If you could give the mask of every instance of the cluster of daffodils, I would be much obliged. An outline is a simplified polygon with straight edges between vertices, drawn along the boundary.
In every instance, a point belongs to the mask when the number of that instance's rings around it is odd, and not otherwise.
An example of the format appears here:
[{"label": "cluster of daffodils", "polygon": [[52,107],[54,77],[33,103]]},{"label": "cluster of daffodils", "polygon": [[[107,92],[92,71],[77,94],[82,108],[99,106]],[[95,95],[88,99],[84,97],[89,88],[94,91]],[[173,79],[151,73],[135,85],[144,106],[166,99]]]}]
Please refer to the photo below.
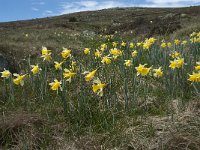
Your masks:
[{"label": "cluster of daffodils", "polygon": [[184,64],[184,58],[177,58],[172,61],[170,61],[170,63],[169,67],[173,69],[180,68],[182,68]]},{"label": "cluster of daffodils", "polygon": [[[106,79],[110,76],[103,77],[98,70],[93,68],[103,68],[102,71],[107,67],[112,67],[112,70],[115,70],[115,67],[121,71],[124,70],[128,73],[128,71],[132,72],[132,75],[136,74],[139,77],[151,76],[153,79],[160,78],[159,80],[163,78],[168,78],[169,71],[172,75],[175,70],[179,70],[186,71],[183,69],[188,68],[183,66],[188,63],[186,58],[188,54],[194,55],[194,53],[187,51],[186,56],[183,49],[191,44],[199,45],[200,41],[200,33],[194,32],[190,35],[190,41],[176,39],[171,42],[167,42],[163,40],[156,46],[158,40],[152,37],[140,42],[139,41],[135,42],[119,41],[114,41],[114,35],[108,35],[101,38],[107,39],[95,48],[86,48],[82,50],[83,57],[78,61],[74,58],[72,54],[72,50],[65,48],[58,54],[58,59],[53,58],[55,55],[52,56],[52,50],[50,50],[46,47],[42,47],[41,53],[41,57],[44,62],[33,65],[30,65],[29,73],[20,74],[12,73],[8,70],[4,69],[1,73],[1,77],[7,80],[11,81],[16,85],[24,86],[25,79],[31,76],[46,77],[45,80],[49,81],[52,76],[53,76],[52,82],[48,83],[51,90],[56,91],[61,91],[65,90],[65,84],[71,84],[77,75],[83,75],[86,83],[91,83],[90,85],[93,92],[100,96],[103,96],[103,91],[107,84],[103,82],[101,82],[100,78]],[[188,76],[188,82],[200,82],[200,62],[196,62],[199,57],[195,60],[194,60],[192,55],[192,63],[194,62],[196,66],[194,66],[194,71],[190,74],[185,73],[186,76]],[[90,62],[84,66],[84,58],[95,62],[90,64],[96,64],[94,66],[88,65]],[[54,71],[51,75],[47,76],[47,70]],[[161,59],[169,57],[171,58],[166,60],[160,64],[158,63],[163,60]],[[53,66],[55,69],[47,69],[47,66]],[[195,55],[199,54],[198,48],[194,49],[198,51]],[[94,59],[88,59],[90,57],[94,57]],[[96,75],[98,71],[99,79]],[[78,66],[82,66],[84,68],[79,68]],[[83,70],[91,70],[89,71],[81,71]],[[123,67],[125,69],[120,69]],[[52,74],[55,72],[55,75]],[[110,71],[108,68],[108,72]],[[156,50],[154,49],[159,48]]]},{"label": "cluster of daffodils", "polygon": [[146,39],[143,44],[143,49],[148,49],[155,43],[156,39],[154,38],[148,38],[150,39]]},{"label": "cluster of daffodils", "polygon": [[190,42],[193,43],[199,43],[200,41],[200,32],[192,32],[194,33],[190,34]]},{"label": "cluster of daffodils", "polygon": [[200,62],[195,63],[197,64],[195,67],[195,71],[191,74],[189,74],[189,79],[188,80],[192,82],[200,82]]},{"label": "cluster of daffodils", "polygon": [[86,71],[83,73],[85,76],[85,81],[89,82],[90,81],[92,80],[93,81],[92,88],[93,92],[96,93],[98,94],[96,95],[103,96],[103,90],[106,85],[106,84],[101,82],[99,78],[95,78],[95,77],[97,70],[96,68],[95,70],[91,71],[92,72]]},{"label": "cluster of daffodils", "polygon": [[153,74],[154,77],[159,78],[163,76],[163,72],[162,67],[160,67],[156,69],[152,69],[153,68],[151,67],[147,68],[149,67],[144,67],[148,64],[141,65],[140,63],[138,67],[135,67],[135,68],[137,71],[137,76],[141,75],[142,76],[148,76],[146,75],[150,74],[151,68],[152,70]]},{"label": "cluster of daffodils", "polygon": [[[70,84],[72,81],[72,79],[77,73],[78,68],[76,66],[76,61],[72,61],[69,69],[65,68],[63,69],[63,67],[65,63],[68,58],[71,59],[72,57],[71,50],[64,48],[63,47],[63,52],[62,50],[61,54],[63,61],[60,62],[54,61],[54,64],[55,70],[63,70],[63,74],[63,79],[69,82]],[[101,83],[101,82],[99,78],[94,78],[97,71],[97,69],[94,70],[90,72],[88,71],[86,71],[82,74],[86,75],[85,77],[85,81],[91,81],[93,82],[92,87],[93,92],[100,96],[103,96],[103,90],[106,85],[107,84]],[[58,90],[62,91],[63,89],[62,83],[63,84],[62,80],[54,79],[54,81],[50,83],[49,84],[51,88],[51,90],[58,91]],[[84,51],[85,56],[90,54],[90,48],[85,48]],[[106,48],[106,45],[102,45],[102,48]],[[42,57],[43,55],[43,49],[42,51]],[[39,67],[37,70],[39,71]]]},{"label": "cluster of daffodils", "polygon": [[[173,52],[169,55],[175,60],[170,61],[170,63],[169,67],[174,70],[174,69],[178,68],[182,68],[184,64],[184,58],[182,58],[180,53],[176,51],[174,52]],[[175,39],[176,44],[180,43],[179,42],[179,40],[176,41]]]},{"label": "cluster of daffodils", "polygon": [[24,84],[24,80],[26,76],[26,74],[22,75],[20,75],[16,73],[15,73],[12,75],[10,71],[5,69],[3,70],[5,71],[1,72],[2,75],[1,76],[2,78],[7,79],[12,78],[13,75],[15,77],[12,79],[14,84],[23,86]]}]

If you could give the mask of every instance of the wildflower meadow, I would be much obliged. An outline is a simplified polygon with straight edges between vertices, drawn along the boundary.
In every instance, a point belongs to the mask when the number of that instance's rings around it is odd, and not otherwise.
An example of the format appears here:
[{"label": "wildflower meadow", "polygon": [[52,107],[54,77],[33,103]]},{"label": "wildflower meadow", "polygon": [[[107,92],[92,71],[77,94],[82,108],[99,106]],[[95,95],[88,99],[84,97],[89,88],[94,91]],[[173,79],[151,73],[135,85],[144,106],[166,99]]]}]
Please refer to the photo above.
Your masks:
[{"label": "wildflower meadow", "polygon": [[[2,95],[6,101],[2,102],[5,110],[8,106],[10,110],[17,109],[22,109],[28,112],[34,112],[39,113],[46,117],[51,122],[65,122],[68,126],[67,134],[81,134],[88,131],[99,133],[110,131],[115,129],[119,121],[128,116],[165,115],[172,116],[174,112],[172,111],[171,100],[176,99],[180,99],[183,105],[193,98],[200,99],[200,32],[194,32],[182,39],[165,40],[164,38],[158,38],[150,37],[137,42],[137,40],[129,41],[124,40],[120,37],[120,33],[116,32],[112,35],[101,35],[93,38],[90,47],[79,49],[77,53],[72,50],[67,48],[67,44],[63,49],[49,49],[47,44],[40,48],[41,53],[34,59],[27,57],[22,68],[17,72],[11,72],[6,68],[1,73],[1,78],[0,82]],[[149,107],[150,102],[155,102],[155,105]]]}]

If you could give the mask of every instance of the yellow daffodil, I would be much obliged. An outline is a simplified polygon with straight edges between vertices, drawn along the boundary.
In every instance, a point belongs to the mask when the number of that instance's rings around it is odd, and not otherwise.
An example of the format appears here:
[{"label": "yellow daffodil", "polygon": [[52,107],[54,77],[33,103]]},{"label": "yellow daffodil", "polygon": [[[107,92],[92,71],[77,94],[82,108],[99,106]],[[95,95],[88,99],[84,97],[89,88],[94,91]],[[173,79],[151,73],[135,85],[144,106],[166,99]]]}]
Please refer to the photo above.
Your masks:
[{"label": "yellow daffodil", "polygon": [[112,46],[116,48],[118,44],[117,42],[112,42]]},{"label": "yellow daffodil", "polygon": [[200,32],[199,33],[198,31],[197,36],[200,37]]},{"label": "yellow daffodil", "polygon": [[67,49],[68,48],[63,48],[63,51],[61,53],[62,56],[64,60],[65,60],[70,57],[71,57],[71,50]]},{"label": "yellow daffodil", "polygon": [[168,49],[169,47],[170,49],[172,45],[169,41],[167,44]]},{"label": "yellow daffodil", "polygon": [[31,65],[32,68],[31,71],[33,74],[34,75],[39,73],[41,69],[40,69],[38,64],[36,65]]},{"label": "yellow daffodil", "polygon": [[101,45],[100,50],[103,51],[106,49],[107,49],[107,45],[104,43],[102,44]]},{"label": "yellow daffodil", "polygon": [[196,65],[198,66],[195,66],[195,70],[199,71],[200,69],[200,65]]},{"label": "yellow daffodil", "polygon": [[162,49],[163,48],[166,48],[167,46],[167,44],[165,42],[161,44]]},{"label": "yellow daffodil", "polygon": [[46,47],[42,47],[42,55],[48,55],[51,51],[52,50],[48,50]]},{"label": "yellow daffodil", "polygon": [[64,69],[63,77],[67,79],[67,82],[68,80],[71,84],[71,81],[72,77],[76,75],[76,72],[72,72],[72,70],[66,69]]},{"label": "yellow daffodil", "polygon": [[152,37],[148,39],[148,42],[152,44],[154,44],[156,40],[156,38]]},{"label": "yellow daffodil", "polygon": [[84,51],[85,56],[86,55],[90,54],[90,48],[85,48]]},{"label": "yellow daffodil", "polygon": [[112,54],[114,59],[117,59],[118,56],[122,56],[122,51],[116,48],[110,50],[110,54]]},{"label": "yellow daffodil", "polygon": [[85,76],[85,80],[88,81],[92,80],[94,77],[97,71],[97,69],[94,70],[90,72],[87,71],[82,74],[88,74]]},{"label": "yellow daffodil", "polygon": [[196,62],[197,66],[196,64],[195,69],[197,71],[200,71],[200,62]]},{"label": "yellow daffodil", "polygon": [[129,45],[130,48],[134,48],[134,43],[131,42]]},{"label": "yellow daffodil", "polygon": [[4,78],[8,79],[11,75],[10,71],[5,69],[5,67],[3,72],[0,72],[2,74],[1,77]]},{"label": "yellow daffodil", "polygon": [[104,64],[110,64],[111,62],[111,61],[110,57],[106,56],[103,57],[101,62]]},{"label": "yellow daffodil", "polygon": [[152,44],[149,42],[145,42],[143,45],[143,49],[149,49],[150,48]]},{"label": "yellow daffodil", "polygon": [[62,90],[61,84],[62,84],[60,80],[59,82],[56,78],[54,81],[54,82],[48,84],[51,86],[51,90],[57,91],[56,90],[58,91],[60,87],[61,92]]},{"label": "yellow daffodil", "polygon": [[97,95],[102,96],[103,96],[103,89],[105,88],[106,84],[105,83],[101,83],[101,82],[97,77],[97,79],[93,81],[92,89],[94,93],[97,93]]},{"label": "yellow daffodil", "polygon": [[177,59],[173,60],[175,61],[170,61],[170,63],[169,67],[173,69],[178,68],[179,68],[183,67],[184,63],[184,59],[183,58],[179,58]]},{"label": "yellow daffodil", "polygon": [[138,53],[137,50],[135,50],[132,52],[132,56],[133,58],[137,56]]},{"label": "yellow daffodil", "polygon": [[176,58],[180,57],[181,54],[178,52],[176,51],[171,54],[169,55],[173,58]]},{"label": "yellow daffodil", "polygon": [[130,60],[125,60],[124,66],[125,64],[126,67],[130,67],[132,65],[132,61]]},{"label": "yellow daffodil", "polygon": [[174,61],[170,61],[170,65],[168,66],[172,69],[175,69],[177,65],[177,63],[175,59]]},{"label": "yellow daffodil", "polygon": [[101,58],[101,52],[98,50],[96,50],[95,53],[95,57],[99,58],[100,56]]},{"label": "yellow daffodil", "polygon": [[140,46],[142,46],[143,42],[138,42],[137,44],[138,48]]},{"label": "yellow daffodil", "polygon": [[148,68],[144,67],[146,66],[146,64],[142,65],[140,63],[138,67],[135,67],[137,71],[137,76],[140,75],[144,76],[148,75],[149,72],[151,68],[152,67]]},{"label": "yellow daffodil", "polygon": [[43,59],[43,61],[47,61],[50,62],[52,60],[51,53],[49,53],[41,56]]},{"label": "yellow daffodil", "polygon": [[158,78],[163,76],[163,74],[162,67],[157,68],[159,69],[153,69],[154,73],[153,76]]},{"label": "yellow daffodil", "polygon": [[16,73],[15,73],[12,75],[16,77],[17,78],[13,79],[14,84],[23,86],[24,85],[24,81],[26,74],[24,75],[20,75]]},{"label": "yellow daffodil", "polygon": [[123,41],[122,40],[121,46],[124,47],[126,46],[126,43]]},{"label": "yellow daffodil", "polygon": [[176,39],[174,41],[175,45],[179,45],[180,44],[180,40]]},{"label": "yellow daffodil", "polygon": [[56,70],[61,70],[62,68],[62,64],[65,62],[60,62],[60,63],[56,61],[54,61],[54,66]]},{"label": "yellow daffodil", "polygon": [[197,35],[197,34],[198,33],[194,32],[190,34],[190,37],[193,37]]},{"label": "yellow daffodil", "polygon": [[198,73],[193,72],[191,75],[189,73],[189,79],[188,80],[192,82],[200,82],[200,72]]},{"label": "yellow daffodil", "polygon": [[72,61],[70,66],[72,70],[76,70],[77,72],[78,68],[74,68],[76,67],[76,61]]},{"label": "yellow daffodil", "polygon": [[181,68],[184,64],[184,59],[182,58],[178,58],[177,61],[177,68]]},{"label": "yellow daffodil", "polygon": [[185,40],[183,41],[182,41],[181,45],[186,45],[187,43],[187,41]]}]

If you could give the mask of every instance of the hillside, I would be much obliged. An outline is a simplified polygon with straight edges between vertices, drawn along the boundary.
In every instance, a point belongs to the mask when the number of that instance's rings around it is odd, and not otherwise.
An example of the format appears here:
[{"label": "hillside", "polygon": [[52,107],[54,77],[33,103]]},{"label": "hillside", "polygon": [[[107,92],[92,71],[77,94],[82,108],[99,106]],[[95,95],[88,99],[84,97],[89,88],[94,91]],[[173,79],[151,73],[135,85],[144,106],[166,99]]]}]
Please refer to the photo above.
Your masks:
[{"label": "hillside", "polygon": [[[11,64],[15,64],[28,55],[34,56],[34,55],[38,54],[42,46],[47,46],[52,49],[66,47],[77,50],[88,46],[91,36],[102,34],[112,34],[116,31],[121,32],[123,37],[128,40],[141,37],[146,37],[167,35],[169,38],[173,36],[180,36],[184,34],[188,34],[200,28],[200,6],[194,6],[196,7],[180,8],[167,8],[163,9],[155,8],[117,8],[94,11],[81,12],[59,16],[40,19],[36,19],[24,21],[19,21],[3,23],[0,23],[0,51],[1,57],[8,58]],[[16,62],[12,61],[16,59]]]},{"label": "hillside", "polygon": [[81,12],[46,18],[21,21],[7,22],[0,23],[0,123],[0,149],[11,149],[15,150],[28,149],[33,150],[37,149],[84,150],[200,150],[200,51],[200,5],[195,7],[179,8],[115,8],[96,11]]}]

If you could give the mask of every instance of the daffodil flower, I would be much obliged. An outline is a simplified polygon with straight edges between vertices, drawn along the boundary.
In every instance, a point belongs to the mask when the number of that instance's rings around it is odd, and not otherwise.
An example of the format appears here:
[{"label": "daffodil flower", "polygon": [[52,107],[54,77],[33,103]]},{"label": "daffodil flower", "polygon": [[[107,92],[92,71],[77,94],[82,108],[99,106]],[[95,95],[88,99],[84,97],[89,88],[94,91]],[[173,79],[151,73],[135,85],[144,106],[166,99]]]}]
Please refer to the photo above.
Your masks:
[{"label": "daffodil flower", "polygon": [[148,75],[149,72],[151,68],[152,67],[148,68],[144,67],[146,66],[146,64],[142,65],[140,63],[138,67],[135,67],[137,71],[137,76],[140,75],[144,76]]},{"label": "daffodil flower", "polygon": [[110,57],[106,56],[103,57],[101,62],[104,64],[110,64],[111,62],[111,61]]},{"label": "daffodil flower", "polygon": [[42,55],[48,55],[51,51],[52,50],[48,50],[46,47],[42,47]]},{"label": "daffodil flower", "polygon": [[112,46],[115,47],[117,47],[118,43],[116,42],[112,42]]},{"label": "daffodil flower", "polygon": [[38,64],[36,65],[31,65],[32,68],[31,71],[33,74],[34,75],[39,73],[41,69],[41,67],[40,69]]},{"label": "daffodil flower", "polygon": [[129,46],[130,48],[134,48],[134,43],[130,43]]},{"label": "daffodil flower", "polygon": [[137,56],[138,53],[137,50],[135,50],[132,52],[132,56],[133,58]]},{"label": "daffodil flower", "polygon": [[122,40],[121,46],[124,47],[126,46],[126,43],[123,41]]},{"label": "daffodil flower", "polygon": [[43,59],[43,61],[47,61],[50,62],[52,60],[51,53],[49,53],[41,56]]},{"label": "daffodil flower", "polygon": [[152,37],[148,39],[148,42],[152,44],[154,44],[156,42],[156,38]]},{"label": "daffodil flower", "polygon": [[60,63],[56,61],[53,62],[55,63],[54,66],[56,70],[61,70],[62,68],[62,64],[65,62],[60,62]]},{"label": "daffodil flower", "polygon": [[86,71],[82,74],[88,74],[85,76],[85,80],[88,81],[92,80],[94,77],[97,71],[97,69],[94,70],[90,72]]},{"label": "daffodil flower", "polygon": [[169,41],[167,44],[168,49],[169,47],[170,49],[172,45]]},{"label": "daffodil flower", "polygon": [[63,77],[67,79],[66,81],[69,81],[71,84],[71,80],[74,75],[76,75],[76,72],[73,72],[68,69],[64,69]]},{"label": "daffodil flower", "polygon": [[90,48],[85,48],[84,51],[85,56],[86,55],[90,54]]},{"label": "daffodil flower", "polygon": [[116,48],[110,50],[110,54],[112,54],[114,59],[115,59],[119,56],[122,56],[122,51]]},{"label": "daffodil flower", "polygon": [[177,59],[173,60],[175,61],[170,61],[170,63],[169,67],[173,69],[178,68],[179,68],[183,67],[184,63],[184,59],[183,58],[179,58]]},{"label": "daffodil flower", "polygon": [[95,57],[100,58],[101,56],[101,52],[98,50],[96,50],[95,55]]},{"label": "daffodil flower", "polygon": [[176,39],[174,41],[175,45],[179,45],[180,44],[180,40]]},{"label": "daffodil flower", "polygon": [[186,45],[187,43],[187,41],[185,40],[183,41],[182,41],[181,45]]},{"label": "daffodil flower", "polygon": [[138,42],[137,44],[138,48],[140,46],[142,46],[143,42]]},{"label": "daffodil flower", "polygon": [[176,58],[180,57],[181,54],[178,52],[176,51],[171,54],[169,55],[173,58]]},{"label": "daffodil flower", "polygon": [[13,79],[14,84],[23,86],[24,85],[24,81],[26,74],[24,75],[20,75],[16,73],[15,73],[12,75],[16,77],[17,78]]},{"label": "daffodil flower", "polygon": [[161,47],[164,48],[168,47],[167,46],[167,45],[164,41],[162,44],[161,42]]},{"label": "daffodil flower", "polygon": [[71,57],[71,50],[64,48],[63,47],[63,51],[61,53],[62,56],[64,60],[65,60],[70,57]]},{"label": "daffodil flower", "polygon": [[192,82],[200,82],[200,72],[198,73],[193,72],[191,75],[189,73],[189,79],[188,80]]},{"label": "daffodil flower", "polygon": [[1,77],[4,78],[8,79],[11,75],[10,71],[5,69],[5,67],[3,72],[0,72],[2,74]]},{"label": "daffodil flower", "polygon": [[100,50],[103,51],[106,49],[107,49],[107,45],[104,43],[102,44],[101,45]]},{"label": "daffodil flower", "polygon": [[56,90],[58,91],[60,87],[61,92],[62,90],[61,84],[62,84],[60,80],[59,82],[56,78],[54,81],[54,82],[48,84],[51,86],[51,90],[57,91]]},{"label": "daffodil flower", "polygon": [[103,89],[105,88],[106,84],[105,83],[101,83],[101,82],[98,77],[97,79],[93,81],[92,89],[94,93],[98,93],[96,94],[102,97],[103,95]]},{"label": "daffodil flower", "polygon": [[198,65],[195,66],[195,70],[200,71],[200,62],[195,63]]},{"label": "daffodil flower", "polygon": [[130,60],[125,60],[124,66],[125,64],[126,67],[130,67],[132,65],[132,61]]},{"label": "daffodil flower", "polygon": [[162,67],[157,68],[159,69],[154,69],[152,70],[156,73],[153,74],[153,76],[158,78],[163,76],[163,74]]}]

